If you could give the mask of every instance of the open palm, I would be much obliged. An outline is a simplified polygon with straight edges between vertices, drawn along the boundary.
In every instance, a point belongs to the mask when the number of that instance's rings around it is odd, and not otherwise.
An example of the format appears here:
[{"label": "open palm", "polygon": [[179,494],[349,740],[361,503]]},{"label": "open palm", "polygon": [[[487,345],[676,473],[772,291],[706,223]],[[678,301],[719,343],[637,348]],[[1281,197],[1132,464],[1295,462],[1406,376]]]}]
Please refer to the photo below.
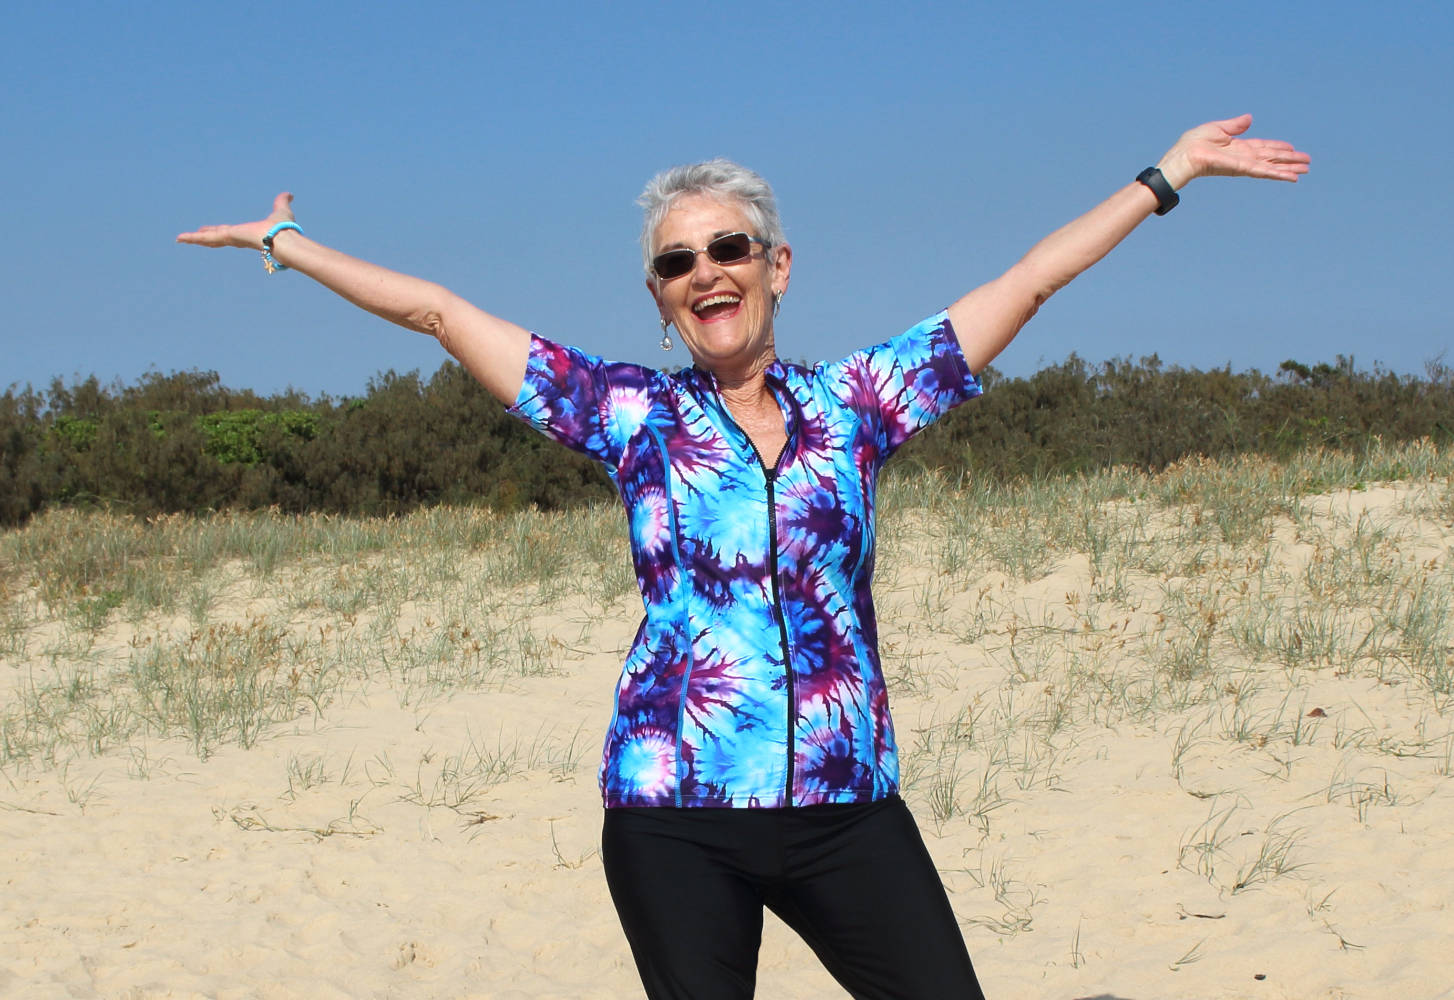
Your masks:
[{"label": "open palm", "polygon": [[236,247],[262,250],[262,239],[271,227],[280,222],[295,220],[291,207],[293,197],[291,193],[283,192],[276,196],[271,213],[262,220],[247,223],[204,226],[195,231],[179,234],[176,238],[176,242],[213,248]]},{"label": "open palm", "polygon": [[1163,158],[1160,165],[1163,173],[1174,188],[1180,188],[1197,176],[1239,176],[1280,180],[1294,182],[1309,170],[1310,157],[1285,141],[1239,137],[1251,126],[1252,115],[1245,114],[1234,118],[1206,123],[1186,132]]}]

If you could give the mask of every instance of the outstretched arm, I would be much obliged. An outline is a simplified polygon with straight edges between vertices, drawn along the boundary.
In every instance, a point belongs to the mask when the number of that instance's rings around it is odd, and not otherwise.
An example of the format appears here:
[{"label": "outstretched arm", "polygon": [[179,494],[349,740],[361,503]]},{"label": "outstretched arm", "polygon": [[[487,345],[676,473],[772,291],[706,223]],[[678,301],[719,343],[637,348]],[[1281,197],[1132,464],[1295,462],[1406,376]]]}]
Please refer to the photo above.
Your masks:
[{"label": "outstretched arm", "polygon": [[[522,385],[530,336],[523,328],[488,314],[438,284],[390,270],[328,248],[293,230],[282,230],[273,240],[273,259],[313,279],[359,307],[410,330],[434,336],[494,396],[507,405],[514,402]],[[177,236],[177,242],[207,247],[240,247],[261,251],[263,236],[278,222],[293,221],[291,193],[279,193],[267,218],[251,223],[207,226]]]},{"label": "outstretched arm", "polygon": [[[1049,297],[1103,257],[1159,206],[1156,197],[1147,186],[1134,181],[1082,216],[1041,240],[1004,275],[968,293],[948,309],[970,369],[977,374],[991,363]],[[1238,138],[1252,124],[1250,115],[1204,124],[1185,133],[1157,164],[1169,184],[1177,190],[1199,176],[1238,176],[1292,181],[1308,171],[1310,157],[1282,141]]]}]

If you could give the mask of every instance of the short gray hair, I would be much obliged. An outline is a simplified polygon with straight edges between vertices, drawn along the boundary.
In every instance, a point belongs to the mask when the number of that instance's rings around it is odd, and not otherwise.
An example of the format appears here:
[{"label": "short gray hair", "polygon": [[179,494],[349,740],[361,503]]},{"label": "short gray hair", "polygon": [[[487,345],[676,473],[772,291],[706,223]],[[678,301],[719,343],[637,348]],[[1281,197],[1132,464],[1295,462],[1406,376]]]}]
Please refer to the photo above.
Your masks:
[{"label": "short gray hair", "polygon": [[785,236],[772,189],[766,180],[752,170],[724,158],[715,158],[704,162],[673,167],[657,174],[648,183],[636,202],[644,209],[641,243],[645,271],[651,277],[652,242],[657,229],[676,200],[686,195],[704,195],[723,202],[733,202],[741,206],[756,232],[751,234],[768,244],[768,259],[772,260],[772,249],[785,243]]}]

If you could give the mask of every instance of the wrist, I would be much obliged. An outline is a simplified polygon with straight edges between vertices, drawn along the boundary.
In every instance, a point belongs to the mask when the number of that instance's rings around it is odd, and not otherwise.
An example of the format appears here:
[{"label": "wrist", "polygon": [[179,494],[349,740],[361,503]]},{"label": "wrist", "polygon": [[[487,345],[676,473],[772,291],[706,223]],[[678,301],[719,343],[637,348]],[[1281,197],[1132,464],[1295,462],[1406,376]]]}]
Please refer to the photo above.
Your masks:
[{"label": "wrist", "polygon": [[277,271],[290,269],[284,264],[279,262],[274,255],[276,241],[280,234],[292,232],[302,235],[302,229],[297,223],[291,220],[286,220],[277,223],[268,229],[261,239],[261,251],[262,261],[266,271],[271,274]]},{"label": "wrist", "polygon": [[1156,165],[1168,183],[1174,191],[1178,191],[1195,178],[1195,172],[1184,156],[1178,155],[1173,151],[1167,153]]}]

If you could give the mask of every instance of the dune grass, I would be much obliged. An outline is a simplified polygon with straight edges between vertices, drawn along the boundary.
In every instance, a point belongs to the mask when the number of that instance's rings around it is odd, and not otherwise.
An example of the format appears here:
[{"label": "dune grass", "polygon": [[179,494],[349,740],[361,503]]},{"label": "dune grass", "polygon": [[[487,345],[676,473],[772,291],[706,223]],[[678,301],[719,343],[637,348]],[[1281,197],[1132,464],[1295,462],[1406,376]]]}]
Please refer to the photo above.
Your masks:
[{"label": "dune grass", "polygon": [[248,746],[272,724],[326,711],[371,685],[387,682],[406,704],[445,696],[451,689],[484,687],[555,671],[563,651],[562,639],[531,630],[530,615],[567,597],[585,604],[587,620],[635,593],[618,512],[600,508],[561,516],[524,512],[506,517],[476,509],[433,509],[396,519],[299,517],[270,512],[136,520],[107,512],[55,510],[0,538],[0,656],[10,669],[0,676],[0,764],[58,765],[78,753],[98,754],[147,737],[184,737],[203,758],[219,745]]},{"label": "dune grass", "polygon": [[[978,751],[985,775],[1007,769],[1030,783],[1069,719],[1116,723],[1235,700],[1230,731],[1279,739],[1292,722],[1243,705],[1271,671],[1284,687],[1320,670],[1418,685],[1443,709],[1454,692],[1454,566],[1444,557],[1454,512],[1454,456],[1426,441],[1397,447],[1374,442],[1360,454],[1312,452],[1282,464],[1251,456],[1223,462],[1191,459],[1153,476],[1118,467],[1098,475],[1019,484],[950,483],[932,474],[889,476],[882,489],[880,592],[917,572],[912,601],[885,609],[885,663],[896,688],[925,691],[954,667],[924,658],[922,637],[944,637],[976,647],[1007,668],[1011,684],[978,724],[921,739],[910,755],[910,771],[932,770],[934,816],[978,815],[993,797],[982,779],[960,782],[944,774],[953,747]],[[142,735],[184,735],[202,755],[223,742],[246,746],[273,722],[326,708],[374,679],[389,678],[408,700],[555,670],[562,640],[535,634],[530,617],[568,597],[592,608],[583,624],[635,600],[619,512],[604,506],[562,514],[436,508],[389,520],[232,513],[142,521],[106,512],[55,510],[0,538],[0,652],[12,669],[0,718],[0,766],[102,752]],[[1076,558],[1089,567],[1089,588],[1055,598],[1056,612],[1034,621],[998,595]],[[1393,479],[1418,483],[1396,523],[1368,514],[1326,516],[1326,495]],[[1030,706],[1020,689],[1032,683],[1050,692]],[[1444,550],[1418,541],[1421,531],[1446,540]]]},{"label": "dune grass", "polygon": [[[939,832],[968,822],[986,853],[1005,839],[1009,814],[1034,811],[1042,793],[1066,792],[1067,775],[1121,733],[1155,733],[1165,742],[1170,774],[1190,799],[1206,801],[1206,819],[1185,828],[1172,863],[1230,896],[1313,879],[1325,904],[1308,912],[1347,948],[1327,917],[1337,872],[1320,871],[1308,831],[1343,815],[1365,826],[1415,806],[1451,771],[1454,710],[1454,453],[1425,442],[1388,448],[1376,442],[1359,455],[1314,452],[1280,464],[1252,456],[1223,462],[1189,460],[1154,476],[1116,468],[1100,475],[1010,486],[893,479],[884,491],[879,592],[885,662],[895,688],[934,699],[928,722],[902,739],[905,792]],[[992,906],[971,921],[1010,934],[1031,928],[1034,906],[1010,906],[1002,885]],[[968,671],[970,697],[945,701],[946,677]],[[1384,483],[1398,483],[1393,505],[1376,495]],[[961,884],[980,888],[984,872],[969,868]],[[1018,875],[1026,892],[1036,884],[1029,872]]]},{"label": "dune grass", "polygon": [[[1213,995],[1274,928],[1350,990],[1403,960],[1422,925],[1437,926],[1448,867],[1439,852],[1454,763],[1454,448],[1372,442],[1358,453],[1312,452],[1290,459],[1189,460],[1154,475],[1121,469],[1025,483],[954,482],[920,470],[892,470],[881,485],[876,584],[881,651],[892,693],[904,793],[925,833],[973,950],[1032,985],[1072,968],[1113,981],[1125,956],[1156,950],[1156,963],[1196,995]],[[605,506],[545,515],[442,507],[388,520],[236,513],[140,520],[102,511],[52,511],[0,537],[0,809],[38,830],[78,812],[87,824],[154,798],[201,808],[204,822],[254,844],[264,867],[298,841],[337,853],[463,841],[472,872],[506,823],[526,827],[537,840],[503,861],[512,894],[523,873],[575,894],[574,875],[595,879],[597,817],[590,777],[614,677],[640,612],[619,509]],[[1074,995],[1141,991],[1077,986]]]},{"label": "dune grass", "polygon": [[[1375,824],[1412,807],[1454,771],[1454,453],[1426,441],[1347,453],[1311,452],[1282,463],[1256,457],[1186,461],[1154,475],[1117,467],[1096,475],[1009,484],[957,483],[914,469],[887,476],[881,488],[877,584],[881,645],[897,711],[903,790],[930,831],[981,845],[943,875],[969,908],[964,921],[1009,936],[1037,927],[1049,905],[1029,863],[1004,851],[1011,824],[1074,789],[1078,768],[1129,736],[1158,741],[1167,779],[1196,816],[1174,835],[1161,864],[1238,899],[1295,882],[1304,888],[1308,916],[1348,946],[1331,921],[1337,882],[1317,865],[1317,823]],[[391,520],[233,513],[141,521],[108,512],[55,510],[0,536],[0,775],[53,770],[82,810],[95,789],[67,770],[93,756],[120,755],[134,779],[147,780],[176,752],[203,759],[225,747],[249,748],[275,731],[320,725],[362,699],[383,697],[423,717],[462,691],[513,691],[558,678],[587,653],[611,653],[640,612],[619,509],[603,506],[552,515],[438,507]],[[329,785],[362,788],[341,818],[286,828],[275,807],[246,804],[225,812],[242,829],[303,829],[317,836],[373,834],[363,803],[374,791],[470,825],[490,820],[480,803],[490,789],[525,775],[574,776],[596,735],[543,729],[535,734],[458,735],[412,762],[293,755],[281,780],[289,803]],[[1087,959],[1076,920],[1064,930],[1077,967]],[[1189,943],[1185,966],[1215,943]]]},{"label": "dune grass", "polygon": [[[1312,452],[1291,459],[1188,460],[1154,475],[1125,469],[1028,483],[952,482],[922,469],[891,472],[881,484],[876,585],[881,650],[893,697],[903,791],[926,833],[966,935],[997,935],[1037,977],[1059,961],[1077,970],[1115,962],[1114,934],[1162,914],[1174,932],[1159,965],[1185,978],[1225,964],[1249,943],[1231,928],[1294,924],[1334,955],[1376,948],[1389,917],[1366,887],[1386,880],[1374,846],[1433,836],[1422,803],[1446,801],[1454,760],[1454,448],[1373,443],[1358,453]],[[559,514],[440,507],[389,520],[239,512],[142,520],[102,511],[52,510],[0,539],[0,809],[95,813],[121,783],[185,781],[177,795],[195,795],[198,771],[250,763],[241,791],[209,791],[216,823],[258,839],[376,844],[416,828],[425,839],[487,840],[516,806],[539,826],[545,868],[563,878],[596,861],[593,826],[561,803],[592,801],[588,766],[609,710],[609,690],[640,610],[620,510],[606,505]]]}]

